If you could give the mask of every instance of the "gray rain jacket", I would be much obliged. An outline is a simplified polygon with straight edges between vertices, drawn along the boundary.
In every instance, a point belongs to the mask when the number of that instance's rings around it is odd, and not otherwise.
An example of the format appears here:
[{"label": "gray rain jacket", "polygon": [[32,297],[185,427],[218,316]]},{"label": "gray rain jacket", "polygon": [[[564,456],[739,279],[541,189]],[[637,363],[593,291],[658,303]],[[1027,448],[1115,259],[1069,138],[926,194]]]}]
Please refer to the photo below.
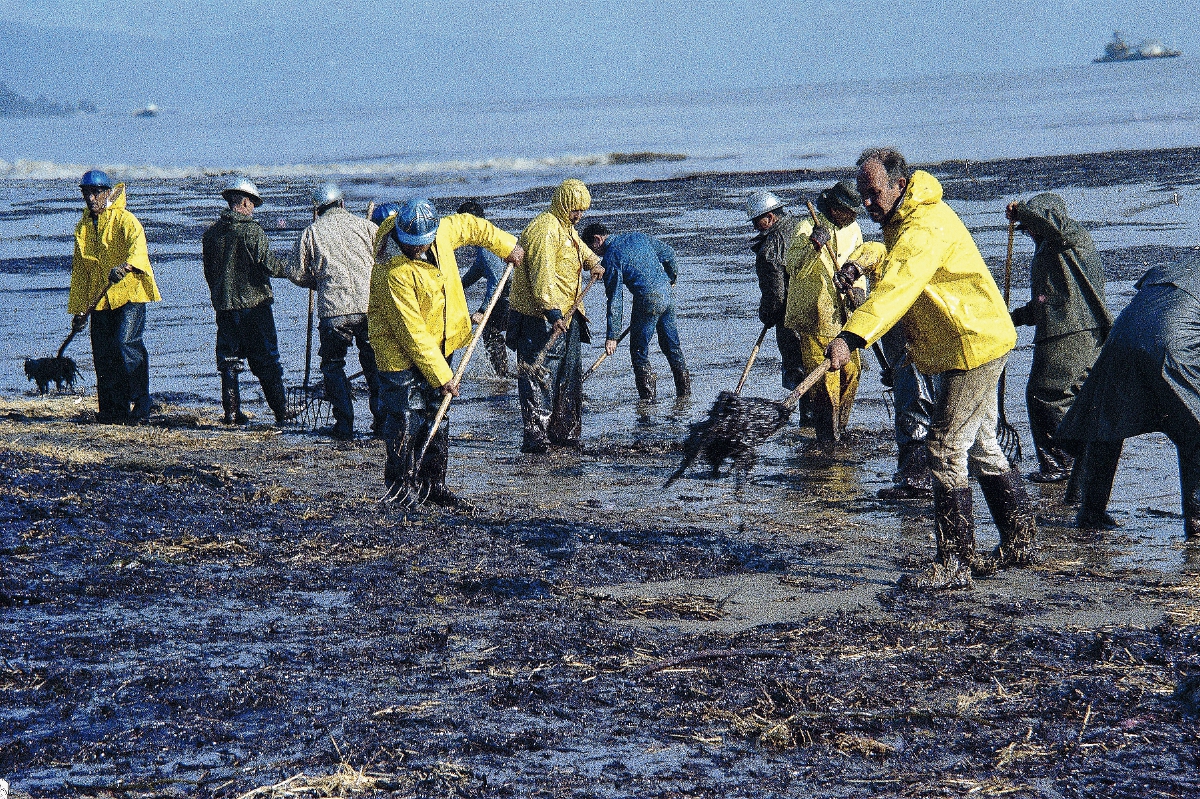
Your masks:
[{"label": "gray rain jacket", "polygon": [[326,211],[305,230],[293,249],[288,265],[288,279],[302,287],[316,289],[318,318],[323,319],[346,315],[367,313],[372,269],[375,261],[372,251],[377,226],[368,220],[358,217],[338,206]]}]

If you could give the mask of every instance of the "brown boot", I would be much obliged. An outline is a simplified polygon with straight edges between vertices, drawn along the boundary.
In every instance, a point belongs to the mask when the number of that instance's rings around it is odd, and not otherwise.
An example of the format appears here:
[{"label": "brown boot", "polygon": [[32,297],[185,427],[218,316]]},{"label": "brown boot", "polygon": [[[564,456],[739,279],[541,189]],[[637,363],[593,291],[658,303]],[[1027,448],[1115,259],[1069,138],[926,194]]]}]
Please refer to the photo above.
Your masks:
[{"label": "brown boot", "polygon": [[1011,470],[999,476],[980,476],[979,482],[990,511],[999,533],[1000,543],[992,554],[995,564],[993,568],[1026,567],[1037,562],[1035,541],[1037,529],[1033,508],[1018,472]]},{"label": "brown boot", "polygon": [[677,368],[673,368],[672,373],[675,385],[676,397],[679,398],[690,396],[692,392],[692,382],[690,374],[686,367]]}]

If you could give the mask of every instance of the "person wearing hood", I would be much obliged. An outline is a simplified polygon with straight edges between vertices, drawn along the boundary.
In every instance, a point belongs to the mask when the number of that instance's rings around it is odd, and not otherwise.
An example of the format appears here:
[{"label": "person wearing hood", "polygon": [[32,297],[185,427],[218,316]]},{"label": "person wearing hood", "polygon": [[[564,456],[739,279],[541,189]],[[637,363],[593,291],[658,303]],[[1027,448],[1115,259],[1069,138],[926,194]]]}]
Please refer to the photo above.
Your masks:
[{"label": "person wearing hood", "polygon": [[384,476],[387,501],[406,498],[409,488],[417,488],[417,499],[451,507],[467,505],[446,486],[449,439],[449,419],[443,419],[420,465],[414,463],[429,434],[433,419],[444,397],[460,394],[451,363],[454,353],[470,340],[472,324],[455,257],[456,248],[470,245],[485,247],[511,264],[520,264],[524,253],[514,237],[474,214],[459,213],[439,218],[431,201],[422,198],[406,201],[395,214],[383,218],[377,238],[390,237],[401,252],[385,263],[377,263],[372,271],[368,315],[369,338],[376,352],[384,415],[382,434],[387,446]]},{"label": "person wearing hood", "polygon": [[371,274],[375,259],[373,251],[376,224],[346,211],[343,191],[335,184],[326,182],[313,192],[314,220],[297,240],[289,262],[289,279],[298,286],[316,290],[320,362],[325,398],[331,405],[334,422],[330,435],[345,440],[354,437],[354,413],[352,389],[345,372],[346,357],[351,344],[357,344],[359,362],[369,390],[369,405],[373,418],[372,431],[377,435],[382,421],[375,357],[367,335],[367,313]]},{"label": "person wearing hood", "polygon": [[[852,352],[874,342],[897,324],[903,324],[911,359],[922,373],[943,375],[928,443],[932,471],[937,562],[916,578],[906,575],[905,584],[915,590],[971,587],[972,577],[990,574],[997,568],[1028,565],[1034,562],[1036,526],[1033,510],[1019,474],[1012,470],[996,439],[998,380],[1017,338],[1003,297],[966,227],[942,198],[942,187],[929,172],[910,171],[902,154],[890,148],[866,150],[858,161],[857,187],[871,219],[882,226],[887,254],[875,286],[826,351],[834,370],[849,363]],[[990,558],[976,550],[969,472],[976,475],[1000,535],[1000,545]]]},{"label": "person wearing hood", "polygon": [[147,303],[161,301],[148,256],[147,242],[143,226],[126,207],[125,184],[115,184],[102,170],[89,170],[80,181],[80,190],[86,207],[76,229],[68,305],[73,331],[80,332],[91,318],[90,334],[97,382],[98,421],[109,423],[146,423],[150,413],[148,354],[143,341]]},{"label": "person wearing hood", "polygon": [[[461,276],[464,289],[468,289],[481,279],[485,281],[485,291],[479,307],[471,316],[473,324],[481,324],[485,312],[496,292],[506,267],[505,263],[493,252],[483,247],[468,245],[455,255],[467,265],[467,269]],[[500,296],[485,326],[482,340],[494,371],[498,377],[508,377],[508,359],[504,332],[507,324],[511,282],[506,282],[500,290]],[[482,219],[486,218],[484,209],[478,201],[470,200],[459,206],[458,213],[470,213]]]},{"label": "person wearing hood", "polygon": [[[755,267],[760,291],[759,318],[763,326],[774,329],[782,366],[782,386],[790,391],[800,383],[805,375],[802,343],[799,337],[783,323],[788,295],[787,249],[794,236],[799,220],[788,213],[782,200],[770,191],[760,190],[751,194],[747,201],[746,211],[748,219],[758,234],[750,244],[755,256]],[[799,416],[807,418],[809,409],[808,400],[802,397]]]},{"label": "person wearing hood", "polygon": [[1078,456],[1073,482],[1078,481],[1082,494],[1076,522],[1083,529],[1109,529],[1120,525],[1106,510],[1125,438],[1156,432],[1165,433],[1177,448],[1185,535],[1189,542],[1200,541],[1200,263],[1193,257],[1151,268],[1136,284],[1137,292],[1116,320],[1091,371],[1055,433],[1055,440]]},{"label": "person wearing hood", "polygon": [[[845,181],[821,192],[817,201],[817,221],[807,218],[799,220],[786,250],[786,302],[781,323],[798,339],[803,371],[808,373],[823,361],[825,349],[847,319],[847,299],[835,281],[837,271],[850,260],[880,260],[878,254],[872,259],[870,250],[864,250],[863,232],[855,219],[862,202],[855,188]],[[854,353],[843,369],[828,372],[819,387],[808,395],[816,438],[820,444],[833,444],[846,429],[859,382],[861,366],[858,354]],[[860,277],[851,290],[865,294],[866,280]]]},{"label": "person wearing hood", "polygon": [[255,184],[247,178],[236,178],[220,192],[228,206],[205,232],[202,241],[203,268],[216,318],[216,362],[222,385],[222,400],[225,424],[245,425],[249,419],[241,410],[239,379],[243,358],[248,362],[251,372],[259,379],[263,394],[279,425],[286,421],[286,394],[272,309],[273,295],[269,278],[285,278],[289,274],[286,262],[272,253],[266,234],[252,214],[263,201]]},{"label": "person wearing hood", "polygon": [[592,223],[583,230],[582,238],[601,257],[607,298],[607,314],[605,352],[610,356],[616,352],[623,315],[623,284],[633,297],[629,331],[631,363],[640,400],[656,402],[657,380],[649,359],[649,341],[656,332],[659,345],[671,368],[677,399],[691,395],[691,379],[680,343],[676,324],[673,291],[678,275],[675,252],[669,245],[647,234],[636,231],[614,234],[602,223]]},{"label": "person wearing hood", "polygon": [[1072,470],[1072,456],[1055,440],[1055,432],[1094,365],[1113,322],[1105,303],[1105,279],[1102,264],[1090,234],[1079,223],[1068,217],[1063,199],[1052,193],[1041,193],[1026,201],[1012,202],[1006,208],[1006,216],[1034,240],[1035,250],[1031,265],[1031,301],[1011,312],[1014,325],[1035,325],[1033,360],[1026,392],[1029,421],[1040,469],[1029,476],[1032,481],[1046,483],[1064,481]]},{"label": "person wearing hood", "polygon": [[[567,179],[555,191],[549,211],[537,215],[526,227],[518,240],[527,257],[513,272],[507,340],[510,348],[516,349],[519,375],[518,388],[523,420],[523,453],[545,453],[551,445],[578,446],[581,433],[582,393],[581,343],[591,342],[584,310],[571,314],[583,292],[582,271],[590,271],[592,279],[601,279],[604,273],[600,258],[583,242],[575,227],[592,203],[586,184],[576,179]],[[555,331],[560,335],[546,352],[542,374],[535,373],[534,365]]]}]

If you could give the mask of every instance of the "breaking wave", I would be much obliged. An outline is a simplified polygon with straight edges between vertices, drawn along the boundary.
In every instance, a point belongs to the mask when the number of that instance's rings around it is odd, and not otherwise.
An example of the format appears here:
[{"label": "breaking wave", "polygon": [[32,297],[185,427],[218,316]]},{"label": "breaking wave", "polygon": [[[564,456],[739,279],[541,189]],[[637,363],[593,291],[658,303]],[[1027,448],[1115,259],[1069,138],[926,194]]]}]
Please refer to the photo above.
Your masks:
[{"label": "breaking wave", "polygon": [[0,179],[19,180],[74,180],[86,170],[100,167],[119,180],[157,179],[176,180],[238,174],[253,178],[338,177],[363,179],[443,174],[464,176],[480,173],[517,174],[565,169],[683,161],[688,157],[681,154],[644,152],[571,155],[538,158],[500,157],[480,160],[410,161],[383,159],[348,159],[336,162],[271,165],[254,164],[224,167],[208,166],[171,166],[120,164],[81,164],[34,160],[0,161]]}]

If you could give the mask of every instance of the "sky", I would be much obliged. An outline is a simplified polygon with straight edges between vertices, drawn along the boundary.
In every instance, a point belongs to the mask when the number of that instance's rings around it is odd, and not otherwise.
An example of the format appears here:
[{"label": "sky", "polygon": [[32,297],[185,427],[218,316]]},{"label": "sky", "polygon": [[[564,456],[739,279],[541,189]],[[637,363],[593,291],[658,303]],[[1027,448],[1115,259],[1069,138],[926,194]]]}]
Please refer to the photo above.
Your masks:
[{"label": "sky", "polygon": [[812,0],[806,3],[714,0],[707,3],[579,0],[575,2],[407,0],[403,3],[230,0],[103,0],[0,0],[0,79],[21,94],[66,101],[90,98],[103,107],[125,110],[152,101],[164,107],[240,107],[252,111],[297,105],[318,109],[348,106],[494,106],[540,99],[737,90],[810,84],[847,78],[894,80],[920,75],[1022,71],[1085,64],[1100,53],[1115,28],[1132,42],[1154,37],[1192,57],[1200,57],[1200,1],[1129,3],[1125,0],[994,0],[881,2]]}]

